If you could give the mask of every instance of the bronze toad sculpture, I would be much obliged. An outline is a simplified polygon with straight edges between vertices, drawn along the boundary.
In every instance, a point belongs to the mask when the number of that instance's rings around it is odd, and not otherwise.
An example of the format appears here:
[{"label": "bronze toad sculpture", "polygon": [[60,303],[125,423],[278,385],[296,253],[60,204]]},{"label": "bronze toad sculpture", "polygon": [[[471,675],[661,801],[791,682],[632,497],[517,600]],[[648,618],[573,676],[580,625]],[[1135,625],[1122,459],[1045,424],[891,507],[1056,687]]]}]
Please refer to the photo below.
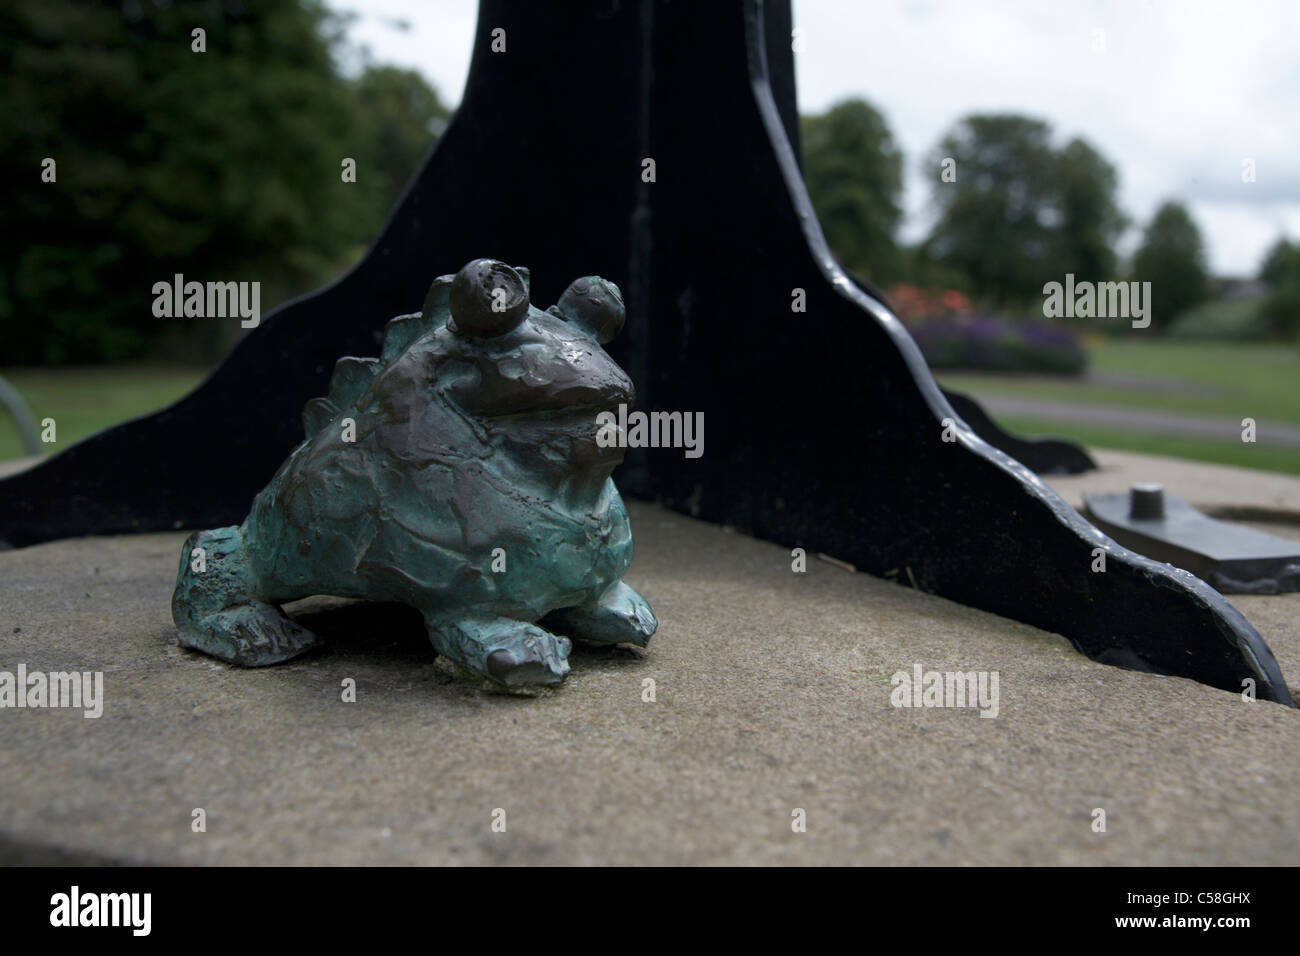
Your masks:
[{"label": "bronze toad sculpture", "polygon": [[256,499],[243,525],[195,533],[184,546],[172,605],[180,644],[240,665],[263,666],[291,659],[316,645],[318,637],[280,611],[281,603],[319,594],[405,603],[421,611],[437,652],[505,686],[559,683],[568,671],[569,639],[645,646],[658,625],[645,599],[621,581],[634,552],[627,512],[610,475],[623,458],[621,443],[597,442],[597,415],[634,400],[632,383],[602,348],[623,327],[624,307],[617,285],[593,276],[575,281],[548,312],[529,305],[528,270],[481,258],[434,282],[421,312],[397,317],[387,324],[380,358],[341,358],[333,374],[328,397],[308,403],[303,416],[307,435]]}]

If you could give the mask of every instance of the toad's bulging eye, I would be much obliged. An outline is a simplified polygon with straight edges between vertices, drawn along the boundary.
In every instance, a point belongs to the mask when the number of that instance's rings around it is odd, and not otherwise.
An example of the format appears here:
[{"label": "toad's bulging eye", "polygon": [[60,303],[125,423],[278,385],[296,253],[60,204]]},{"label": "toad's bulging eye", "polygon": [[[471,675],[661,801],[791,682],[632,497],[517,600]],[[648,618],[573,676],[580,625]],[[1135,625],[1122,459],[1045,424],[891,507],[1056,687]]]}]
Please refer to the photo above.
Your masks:
[{"label": "toad's bulging eye", "polygon": [[499,336],[516,329],[528,312],[528,284],[518,271],[501,261],[492,259],[476,259],[465,265],[452,280],[449,297],[452,331],[479,339]]},{"label": "toad's bulging eye", "polygon": [[613,340],[621,330],[625,319],[625,310],[620,290],[615,283],[597,276],[590,276],[573,281],[562,295],[554,309],[564,318],[580,328],[603,345]]}]

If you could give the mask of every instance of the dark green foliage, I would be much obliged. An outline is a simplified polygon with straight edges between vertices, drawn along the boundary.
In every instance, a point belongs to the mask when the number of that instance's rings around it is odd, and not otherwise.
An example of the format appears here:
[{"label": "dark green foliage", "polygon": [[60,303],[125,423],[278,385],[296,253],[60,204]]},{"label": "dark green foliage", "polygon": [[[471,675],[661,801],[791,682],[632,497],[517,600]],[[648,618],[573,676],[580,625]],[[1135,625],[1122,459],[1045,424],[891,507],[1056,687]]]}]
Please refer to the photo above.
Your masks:
[{"label": "dark green foliage", "polygon": [[1270,286],[1270,292],[1261,309],[1261,318],[1271,332],[1287,337],[1294,337],[1300,333],[1300,247],[1281,237],[1266,255],[1259,277]]},{"label": "dark green foliage", "polygon": [[1300,276],[1289,276],[1268,296],[1259,314],[1272,331],[1287,338],[1295,338],[1300,332]]},{"label": "dark green foliage", "polygon": [[1112,245],[1129,223],[1117,204],[1118,178],[1115,168],[1086,141],[1076,137],[1058,152],[1061,221],[1057,236],[1061,243],[1060,254],[1066,269],[1090,281],[1104,281],[1116,275],[1117,258]]},{"label": "dark green foliage", "polygon": [[1290,274],[1300,270],[1300,246],[1293,244],[1285,238],[1279,238],[1266,254],[1260,269],[1259,280],[1271,284],[1276,284],[1282,281]]},{"label": "dark green foliage", "polygon": [[1167,328],[1178,315],[1209,298],[1209,278],[1205,263],[1205,254],[1200,232],[1187,209],[1181,203],[1170,201],[1161,205],[1146,228],[1142,242],[1134,257],[1132,280],[1151,283],[1151,319],[1154,328]]},{"label": "dark green foliage", "polygon": [[[1017,114],[969,115],[941,140],[926,162],[926,175],[932,177],[936,222],[920,253],[927,259],[968,275],[971,292],[1000,304],[1024,304],[1041,296],[1044,283],[1059,280],[1069,271],[1090,282],[1112,279],[1115,261],[1113,244],[1126,223],[1115,199],[1118,181],[1114,168],[1086,142],[1076,138],[1058,150],[1051,143],[1051,127],[1045,122]],[[955,181],[943,181],[945,160],[955,160]]]},{"label": "dark green foliage", "polygon": [[[356,82],[360,140],[364,145],[364,168],[357,184],[373,192],[374,198],[368,205],[369,209],[379,211],[381,219],[400,195],[425,155],[446,124],[449,113],[437,94],[416,71],[383,65],[369,67]],[[371,223],[367,235],[383,223],[376,221]]]},{"label": "dark green foliage", "polygon": [[1285,337],[1292,338],[1300,334],[1300,272],[1293,272],[1280,281],[1274,288],[1261,309],[1261,316],[1272,332]]},{"label": "dark green foliage", "polygon": [[801,119],[805,181],[829,246],[846,268],[880,285],[899,280],[901,263],[894,236],[901,217],[902,155],[883,116],[865,100],[849,99],[834,106],[826,113]]},{"label": "dark green foliage", "polygon": [[[186,355],[217,353],[238,331],[238,324],[221,320],[156,318],[152,285],[182,272],[189,281],[261,281],[261,310],[332,278],[373,234],[404,181],[432,140],[428,122],[447,113],[417,76],[382,69],[350,81],[335,62],[345,23],[313,0],[260,0],[256,3],[127,0],[123,3],[48,3],[43,0],[11,0],[0,13],[0,108],[7,119],[0,131],[0,168],[10,191],[0,257],[0,364],[116,361],[155,352],[170,339],[182,338]],[[341,181],[343,158],[357,159],[357,184]],[[57,182],[40,181],[45,156],[57,162]],[[206,30],[206,53],[192,50],[194,29]],[[405,111],[410,129],[398,132]]]}]

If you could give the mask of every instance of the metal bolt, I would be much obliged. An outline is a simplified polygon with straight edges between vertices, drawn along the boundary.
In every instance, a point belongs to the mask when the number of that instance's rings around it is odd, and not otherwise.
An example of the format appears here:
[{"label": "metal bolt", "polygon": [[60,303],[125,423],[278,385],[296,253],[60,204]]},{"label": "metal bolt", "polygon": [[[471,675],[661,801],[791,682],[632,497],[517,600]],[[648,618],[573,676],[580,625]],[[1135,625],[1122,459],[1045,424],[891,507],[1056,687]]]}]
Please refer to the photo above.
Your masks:
[{"label": "metal bolt", "polygon": [[1134,519],[1157,520],[1163,519],[1165,514],[1163,485],[1156,483],[1134,483],[1130,489],[1130,518]]}]

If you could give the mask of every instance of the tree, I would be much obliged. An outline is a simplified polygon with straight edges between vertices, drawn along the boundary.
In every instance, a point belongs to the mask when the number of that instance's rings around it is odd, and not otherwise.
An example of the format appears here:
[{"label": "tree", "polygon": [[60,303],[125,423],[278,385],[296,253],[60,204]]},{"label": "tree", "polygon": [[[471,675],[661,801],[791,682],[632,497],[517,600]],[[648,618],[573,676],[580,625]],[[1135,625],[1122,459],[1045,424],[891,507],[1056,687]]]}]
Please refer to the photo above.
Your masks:
[{"label": "tree", "polygon": [[[12,0],[0,7],[0,96],[0,173],[13,192],[0,241],[0,333],[5,363],[113,361],[145,355],[171,336],[185,336],[187,353],[220,351],[239,330],[237,323],[159,318],[152,315],[153,284],[181,272],[189,281],[260,281],[262,310],[331,279],[373,234],[404,181],[433,137],[426,124],[442,105],[403,71],[370,70],[354,81],[342,75],[337,58],[347,23],[315,0],[262,0],[254,5],[196,1],[50,4],[42,0]],[[343,182],[341,165],[347,157],[358,161],[357,183]],[[42,159],[55,160],[56,181],[42,182]],[[396,133],[403,108],[411,114],[410,134]]]},{"label": "tree", "polygon": [[367,66],[355,85],[359,115],[356,140],[364,174],[357,181],[374,196],[368,207],[374,216],[365,231],[368,236],[377,230],[419,166],[421,161],[445,126],[450,113],[435,90],[415,71],[389,66]]},{"label": "tree", "polygon": [[1043,285],[1070,272],[1094,281],[1109,279],[1115,268],[1113,245],[1126,223],[1116,201],[1118,179],[1114,168],[1087,142],[1077,137],[1058,150],[1053,147],[1051,126],[1044,121],[1013,114],[965,116],[939,143],[926,160],[926,175],[931,178],[936,221],[921,250],[927,258],[966,274],[975,293],[1002,303],[1024,303],[1041,296]]},{"label": "tree", "polygon": [[882,114],[863,99],[850,99],[833,106],[827,113],[801,119],[805,181],[827,243],[845,267],[881,285],[899,278],[900,258],[895,236],[901,217],[902,155]]},{"label": "tree", "polygon": [[1275,333],[1282,336],[1293,338],[1300,332],[1300,273],[1292,273],[1275,287],[1261,307],[1261,314],[1268,327]]},{"label": "tree", "polygon": [[978,115],[965,118],[942,139],[927,161],[937,219],[924,248],[927,256],[946,266],[955,267],[970,276],[975,293],[1002,302],[1025,299],[1039,291],[1049,275],[1056,275],[1053,213],[1059,218],[1059,210],[1051,208],[1054,166],[1049,127],[1045,122],[1015,115]]},{"label": "tree", "polygon": [[1209,279],[1205,263],[1205,254],[1200,232],[1187,209],[1176,201],[1167,201],[1159,207],[1145,230],[1142,242],[1134,257],[1132,280],[1151,283],[1150,305],[1152,326],[1165,329],[1181,313],[1206,299],[1209,293]]},{"label": "tree", "polygon": [[1300,246],[1293,244],[1284,237],[1280,237],[1266,254],[1260,269],[1259,280],[1274,285],[1281,282],[1293,272],[1300,272]]},{"label": "tree", "polygon": [[1293,244],[1284,238],[1280,238],[1266,255],[1260,273],[1260,279],[1270,285],[1270,291],[1261,308],[1261,313],[1270,328],[1277,334],[1293,337],[1300,332],[1300,245]]},{"label": "tree", "polygon": [[1065,269],[1093,281],[1102,281],[1115,275],[1118,262],[1113,246],[1129,223],[1117,202],[1118,176],[1114,167],[1086,141],[1075,137],[1058,154],[1061,219],[1059,231],[1060,253]]}]

